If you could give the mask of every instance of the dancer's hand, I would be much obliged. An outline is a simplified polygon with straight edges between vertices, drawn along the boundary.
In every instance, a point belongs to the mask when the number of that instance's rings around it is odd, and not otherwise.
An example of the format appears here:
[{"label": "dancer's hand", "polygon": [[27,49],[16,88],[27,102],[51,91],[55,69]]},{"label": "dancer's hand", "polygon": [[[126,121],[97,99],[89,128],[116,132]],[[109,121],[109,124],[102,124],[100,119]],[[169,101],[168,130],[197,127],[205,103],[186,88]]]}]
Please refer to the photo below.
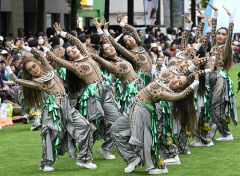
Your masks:
[{"label": "dancer's hand", "polygon": [[209,26],[212,27],[212,21],[209,15],[207,13],[206,17],[207,15],[207,21]]},{"label": "dancer's hand", "polygon": [[99,23],[97,18],[93,18],[92,21],[93,24],[95,25],[96,29],[100,29],[101,28],[101,24]]},{"label": "dancer's hand", "polygon": [[209,61],[211,71],[214,71],[215,69],[216,60],[210,58]]},{"label": "dancer's hand", "polygon": [[186,23],[191,23],[192,22],[190,18],[185,15],[182,15],[182,17],[184,17]]},{"label": "dancer's hand", "polygon": [[120,23],[122,19],[122,15],[123,14],[119,13],[117,15],[117,23]]},{"label": "dancer's hand", "polygon": [[107,22],[105,18],[104,19],[104,29],[108,29],[110,22]]},{"label": "dancer's hand", "polygon": [[210,3],[208,2],[210,1],[206,1],[206,3],[210,5],[210,6],[213,10],[218,11],[218,8],[213,5]]},{"label": "dancer's hand", "polygon": [[198,66],[200,63],[199,59],[200,53],[197,57],[196,55],[196,51],[194,54],[194,57],[193,62],[195,66]]},{"label": "dancer's hand", "polygon": [[53,24],[53,26],[58,36],[62,31],[62,30],[60,26],[60,23],[55,22],[55,24]]},{"label": "dancer's hand", "polygon": [[2,57],[2,58],[4,61],[6,66],[10,66],[12,62],[13,59],[12,59],[11,55],[6,56],[8,57]]},{"label": "dancer's hand", "polygon": [[223,5],[223,7],[229,16],[231,16],[232,15],[229,9],[227,8]]},{"label": "dancer's hand", "polygon": [[197,10],[200,15],[198,15],[199,18],[204,19],[205,19],[205,17],[201,10],[200,9],[200,8],[195,9]]},{"label": "dancer's hand", "polygon": [[198,71],[196,71],[194,72],[195,80],[199,81],[199,76]]},{"label": "dancer's hand", "polygon": [[198,43],[202,43],[203,38],[203,34],[201,33],[200,32],[199,37],[197,40]]}]

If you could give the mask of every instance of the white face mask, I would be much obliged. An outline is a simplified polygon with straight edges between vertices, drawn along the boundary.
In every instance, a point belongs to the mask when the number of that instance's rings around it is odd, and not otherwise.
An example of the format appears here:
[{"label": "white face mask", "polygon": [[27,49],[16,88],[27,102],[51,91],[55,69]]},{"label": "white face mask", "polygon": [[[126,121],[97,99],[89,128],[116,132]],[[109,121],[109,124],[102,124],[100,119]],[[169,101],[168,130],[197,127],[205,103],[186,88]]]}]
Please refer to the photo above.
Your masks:
[{"label": "white face mask", "polygon": [[44,43],[44,39],[39,39],[38,42],[39,45],[43,45]]}]

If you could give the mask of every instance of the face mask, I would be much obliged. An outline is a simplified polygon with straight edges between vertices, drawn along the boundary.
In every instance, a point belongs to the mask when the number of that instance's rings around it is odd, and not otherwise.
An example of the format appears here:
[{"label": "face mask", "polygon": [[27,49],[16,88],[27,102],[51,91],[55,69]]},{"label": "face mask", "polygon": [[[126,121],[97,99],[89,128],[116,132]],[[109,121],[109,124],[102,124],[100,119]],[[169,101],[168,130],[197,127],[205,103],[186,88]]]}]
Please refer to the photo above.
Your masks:
[{"label": "face mask", "polygon": [[11,44],[9,46],[10,48],[14,48],[12,47],[15,45]]},{"label": "face mask", "polygon": [[39,45],[43,45],[44,43],[44,39],[39,39],[38,42]]}]

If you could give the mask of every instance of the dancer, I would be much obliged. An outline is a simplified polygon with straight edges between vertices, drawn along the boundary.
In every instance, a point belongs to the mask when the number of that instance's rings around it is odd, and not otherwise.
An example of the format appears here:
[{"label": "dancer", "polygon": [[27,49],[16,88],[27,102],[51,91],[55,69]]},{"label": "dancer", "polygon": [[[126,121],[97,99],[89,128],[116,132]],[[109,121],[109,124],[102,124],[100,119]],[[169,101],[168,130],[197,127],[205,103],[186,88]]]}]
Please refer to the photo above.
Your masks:
[{"label": "dancer", "polygon": [[143,43],[140,42],[140,39],[137,33],[136,29],[128,24],[121,22],[122,18],[121,19],[121,14],[118,14],[117,21],[121,27],[123,27],[127,30],[121,37],[118,41],[118,44],[105,28],[104,32],[107,35],[112,43],[112,44],[116,49],[120,53],[127,59],[131,62],[136,72],[144,81],[144,87],[150,83],[151,81],[152,60],[147,50],[143,47]]},{"label": "dancer", "polygon": [[[144,83],[142,79],[138,77],[133,68],[131,64],[123,58],[118,56],[116,51],[115,49],[104,33],[101,28],[101,24],[99,23],[98,22],[96,18],[92,20],[94,25],[95,25],[99,34],[100,35],[103,42],[102,46],[100,48],[100,56],[99,56],[92,54],[93,59],[97,61],[111,73],[112,73],[120,80],[123,85],[123,87],[118,87],[119,85],[116,86],[116,100],[118,101],[122,108],[122,110],[127,109],[128,105],[132,103],[135,96],[138,92],[138,90],[142,89]],[[107,23],[105,20],[105,30],[106,28]]]},{"label": "dancer", "polygon": [[[198,75],[195,76],[196,81],[187,88],[188,84],[188,79],[184,76],[176,76],[170,81],[166,81],[158,79],[151,83],[137,94],[136,100],[128,109],[130,115],[118,119],[111,128],[111,132],[118,150],[121,155],[128,165],[123,172],[128,173],[132,172],[141,161],[140,153],[143,152],[144,160],[146,164],[146,170],[148,174],[159,174],[168,172],[163,160],[159,154],[159,134],[160,136],[158,123],[159,119],[156,115],[154,104],[162,100],[165,101],[176,101],[173,106],[174,110],[173,112],[174,116],[173,117],[181,123],[183,129],[193,131],[196,127],[196,121],[193,103],[193,96],[192,91],[198,84]],[[185,108],[179,108],[179,104],[177,101],[185,98],[189,102]],[[179,92],[185,88],[185,91]]]},{"label": "dancer", "polygon": [[[213,46],[211,50],[211,54],[212,58],[216,60],[216,66],[215,71],[210,74],[208,79],[209,79],[210,90],[211,104],[211,114],[214,125],[214,127],[211,132],[211,137],[214,138],[217,128],[221,136],[215,140],[219,141],[224,141],[233,140],[233,136],[228,126],[232,118],[234,125],[237,125],[237,119],[236,102],[233,90],[233,86],[232,81],[227,72],[230,68],[232,64],[233,59],[232,48],[232,37],[234,24],[233,21],[233,17],[230,11],[224,6],[223,7],[229,16],[229,25],[228,29],[223,27],[219,28],[216,34],[212,32],[212,38]],[[212,21],[212,25],[215,30],[216,27],[217,19]],[[214,9],[216,14],[219,10],[211,4],[207,3]]]},{"label": "dancer", "polygon": [[[14,82],[23,86],[23,91],[25,104],[32,107],[43,107],[42,116],[42,130],[40,135],[42,136],[42,159],[40,165],[40,170],[47,172],[54,171],[53,165],[58,155],[62,155],[68,151],[72,159],[77,158],[76,164],[90,169],[97,169],[96,165],[92,163],[92,134],[95,129],[76,109],[70,106],[68,97],[67,96],[63,84],[58,76],[54,71],[52,67],[45,58],[41,52],[36,49],[27,47],[23,47],[24,50],[33,53],[24,58],[23,67],[23,79],[18,79],[11,70],[10,66],[11,62],[11,56],[5,59],[7,73],[9,73]],[[76,154],[75,141],[78,142],[78,148],[79,152],[77,157]],[[38,60],[34,59],[33,54]]]},{"label": "dancer", "polygon": [[113,142],[110,133],[110,128],[112,124],[117,118],[121,116],[120,109],[114,97],[113,93],[112,88],[105,83],[101,74],[101,70],[95,61],[91,57],[87,50],[77,38],[63,31],[62,30],[59,24],[55,23],[54,27],[58,35],[65,38],[73,44],[73,46],[70,46],[65,49],[65,57],[67,60],[57,57],[50,51],[46,51],[46,55],[49,60],[53,61],[67,69],[67,80],[68,88],[69,92],[73,94],[78,93],[82,91],[79,101],[79,111],[88,121],[92,122],[96,122],[95,125],[99,128],[99,123],[102,119],[104,123],[104,142],[101,147],[98,151],[99,154],[103,155],[105,159],[115,159],[115,156],[110,153],[113,146]]}]

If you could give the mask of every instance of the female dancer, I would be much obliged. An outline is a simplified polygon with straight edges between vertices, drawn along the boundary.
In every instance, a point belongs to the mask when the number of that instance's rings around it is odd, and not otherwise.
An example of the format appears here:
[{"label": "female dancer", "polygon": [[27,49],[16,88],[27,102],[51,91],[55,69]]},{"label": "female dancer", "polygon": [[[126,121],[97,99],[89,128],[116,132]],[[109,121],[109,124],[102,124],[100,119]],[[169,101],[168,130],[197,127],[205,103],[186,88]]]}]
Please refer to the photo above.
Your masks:
[{"label": "female dancer", "polygon": [[[58,155],[63,155],[67,150],[72,158],[77,158],[77,160],[76,164],[90,169],[94,169],[98,167],[92,163],[92,134],[95,129],[75,108],[71,107],[62,82],[52,67],[45,58],[41,52],[36,49],[27,47],[23,47],[24,50],[33,53],[24,59],[23,66],[23,79],[18,79],[11,70],[10,66],[11,62],[11,57],[5,60],[7,70],[14,82],[23,86],[23,91],[25,104],[31,107],[40,107],[44,102],[42,114],[42,130],[40,135],[42,136],[42,159],[40,165],[40,170],[47,172],[54,171],[53,165]],[[76,154],[75,141],[78,142],[78,148],[79,152],[77,157]],[[38,60],[34,59],[33,54]]]},{"label": "female dancer", "polygon": [[[212,129],[211,133],[211,137],[213,138],[217,128],[221,135],[222,136],[216,139],[218,141],[222,141],[233,140],[233,137],[228,125],[232,118],[234,125],[237,125],[237,119],[236,104],[233,89],[232,81],[229,76],[227,72],[230,68],[232,64],[233,59],[232,48],[232,37],[234,24],[233,21],[233,17],[230,12],[227,8],[223,6],[223,7],[229,16],[229,25],[228,29],[223,27],[218,29],[215,37],[215,33],[214,32],[212,41],[214,45],[211,50],[211,54],[212,58],[216,59],[216,67],[214,72],[209,75],[210,94],[211,100],[211,115],[213,122],[216,126]],[[217,20],[216,19],[211,22],[214,29],[216,26]],[[215,12],[217,12],[217,9],[209,3],[209,5],[216,9]]]},{"label": "female dancer", "polygon": [[[98,32],[102,39],[103,43],[100,49],[100,57],[96,55],[92,54],[93,59],[100,63],[104,67],[110,72],[114,74],[117,78],[119,78],[121,82],[123,85],[123,89],[118,87],[119,85],[116,86],[116,99],[119,103],[121,106],[123,110],[127,108],[129,104],[131,104],[132,103],[135,96],[138,92],[138,90],[142,89],[144,84],[142,79],[138,78],[138,77],[130,63],[124,59],[118,56],[116,51],[114,47],[113,47],[111,43],[101,29],[101,25],[102,24],[98,23],[97,19],[92,19],[93,23],[96,27]],[[105,20],[105,22],[105,27],[107,24]]]},{"label": "female dancer", "polygon": [[144,88],[149,82],[150,84],[151,80],[152,60],[147,50],[144,49],[143,45],[140,41],[140,39],[137,33],[136,29],[128,24],[121,22],[121,14],[118,14],[117,21],[121,27],[123,27],[127,30],[121,37],[118,41],[119,43],[116,42],[113,37],[112,38],[106,29],[104,31],[105,33],[109,38],[112,43],[112,44],[116,49],[121,54],[127,59],[131,62],[136,72],[144,81]]},{"label": "female dancer", "polygon": [[[80,92],[83,87],[83,83],[86,85],[82,91],[79,102],[79,111],[88,121],[92,122],[96,120],[99,122],[103,117],[105,131],[104,138],[104,142],[101,147],[98,151],[99,154],[103,155],[105,159],[115,159],[115,156],[110,153],[113,146],[113,142],[110,133],[110,128],[112,124],[117,118],[121,116],[120,109],[117,104],[114,97],[113,92],[111,87],[105,84],[102,77],[99,66],[97,64],[91,57],[87,50],[83,45],[80,40],[73,36],[67,33],[62,31],[59,24],[55,23],[54,27],[58,35],[65,38],[74,45],[66,48],[65,56],[66,60],[56,57],[52,52],[48,51],[46,53],[47,58],[51,61],[53,61],[60,65],[68,69],[67,76],[68,91],[73,94]],[[99,123],[96,124],[98,127]]]},{"label": "female dancer", "polygon": [[[188,81],[187,77],[183,76],[176,76],[170,81],[166,81],[158,79],[154,81],[147,86],[138,93],[136,97],[136,102],[131,105],[128,109],[130,115],[118,119],[111,127],[111,133],[114,139],[116,145],[119,152],[123,158],[128,164],[124,171],[126,173],[132,172],[135,168],[141,161],[140,154],[141,150],[143,152],[144,158],[146,165],[146,169],[149,174],[159,174],[168,172],[165,166],[162,158],[160,158],[159,151],[159,140],[158,138],[160,134],[159,132],[158,119],[154,105],[156,103],[162,100],[165,101],[171,101],[176,102],[173,106],[174,110],[173,112],[174,116],[177,120],[181,122],[182,128],[189,131],[193,131],[196,127],[196,120],[194,108],[193,104],[193,96],[192,91],[198,84],[198,75],[195,76],[196,81],[187,88]],[[184,108],[178,108],[178,101],[185,98],[192,102],[192,104]],[[178,92],[182,90],[186,88],[183,92]]]}]

